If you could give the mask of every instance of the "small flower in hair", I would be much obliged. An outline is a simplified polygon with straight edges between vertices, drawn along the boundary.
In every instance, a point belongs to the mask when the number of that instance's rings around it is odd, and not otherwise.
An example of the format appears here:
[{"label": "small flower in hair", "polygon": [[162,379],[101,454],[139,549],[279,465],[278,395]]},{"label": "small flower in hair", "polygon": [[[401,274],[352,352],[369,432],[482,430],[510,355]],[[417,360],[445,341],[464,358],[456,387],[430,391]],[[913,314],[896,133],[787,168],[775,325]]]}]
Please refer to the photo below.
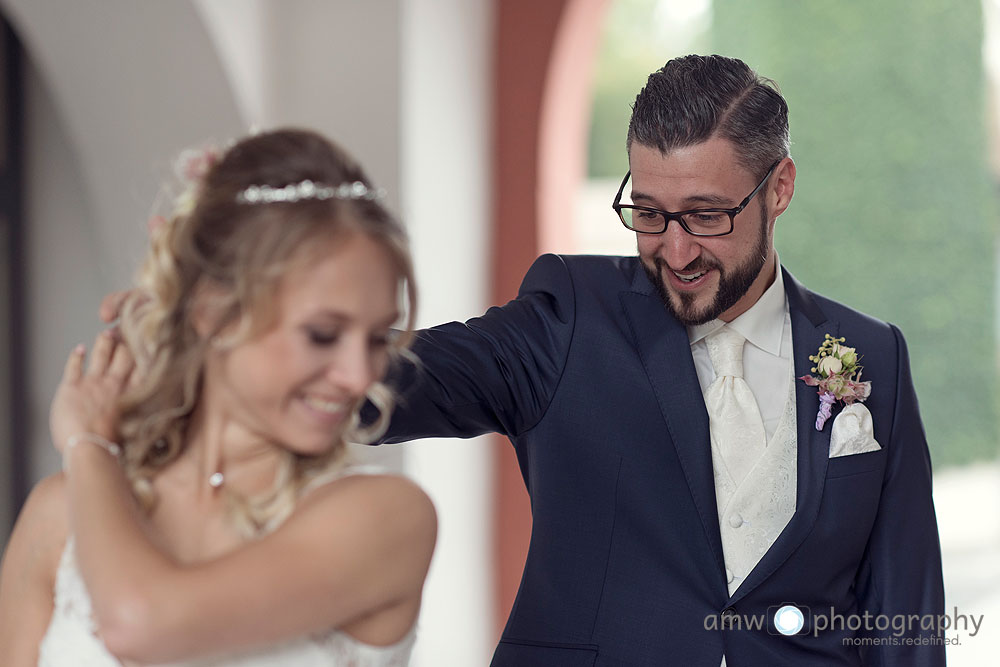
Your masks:
[{"label": "small flower in hair", "polygon": [[198,149],[186,149],[179,156],[176,167],[177,174],[180,179],[188,184],[200,182],[208,172],[212,166],[218,162],[220,154],[217,148],[213,146],[208,146]]},{"label": "small flower in hair", "polygon": [[168,221],[166,218],[160,215],[152,215],[147,222],[147,231],[151,237],[158,233],[167,227]]},{"label": "small flower in hair", "polygon": [[175,201],[174,215],[187,215],[194,209],[199,185],[212,167],[220,160],[221,152],[216,147],[211,145],[201,148],[183,150],[175,163],[175,173],[184,188]]}]

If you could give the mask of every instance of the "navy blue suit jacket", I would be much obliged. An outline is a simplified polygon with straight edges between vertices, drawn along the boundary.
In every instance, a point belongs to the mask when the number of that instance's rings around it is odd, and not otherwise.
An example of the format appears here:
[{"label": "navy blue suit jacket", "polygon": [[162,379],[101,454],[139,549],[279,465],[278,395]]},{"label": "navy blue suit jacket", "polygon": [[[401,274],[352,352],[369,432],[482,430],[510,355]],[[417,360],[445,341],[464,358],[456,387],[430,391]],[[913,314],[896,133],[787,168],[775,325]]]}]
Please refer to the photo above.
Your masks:
[{"label": "navy blue suit jacket", "polygon": [[[830,422],[820,433],[813,427],[819,400],[815,389],[797,381],[798,451],[797,509],[784,531],[733,596],[728,596],[713,480],[708,422],[685,328],[668,313],[635,257],[548,256],[539,257],[526,276],[517,299],[465,323],[453,323],[420,332],[415,348],[423,366],[394,416],[387,442],[434,436],[469,437],[494,430],[511,438],[531,501],[533,528],[523,579],[492,664],[506,666],[675,665],[717,667],[725,650],[729,667],[796,665],[943,665],[943,646],[855,646],[852,638],[875,635],[892,639],[897,631],[852,630],[867,611],[872,626],[876,616],[943,614],[943,591],[938,536],[931,496],[931,469],[903,338],[897,329],[810,292],[782,270],[792,323],[795,376],[806,375],[825,334],[843,337],[863,355],[864,378],[873,382],[868,401],[881,451],[829,459]],[[805,628],[795,637],[776,634],[771,615],[784,602],[806,610]],[[895,639],[899,643],[933,636],[918,625]]]}]

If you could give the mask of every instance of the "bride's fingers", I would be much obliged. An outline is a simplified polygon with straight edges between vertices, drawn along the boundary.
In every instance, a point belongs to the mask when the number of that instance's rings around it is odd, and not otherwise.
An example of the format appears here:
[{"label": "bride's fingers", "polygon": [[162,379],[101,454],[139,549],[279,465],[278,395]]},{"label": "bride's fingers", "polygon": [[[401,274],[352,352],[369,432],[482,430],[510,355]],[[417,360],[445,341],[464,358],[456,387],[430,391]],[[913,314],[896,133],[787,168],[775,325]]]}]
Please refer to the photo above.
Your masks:
[{"label": "bride's fingers", "polygon": [[64,368],[63,377],[63,382],[76,382],[82,377],[83,363],[86,351],[86,347],[82,344],[78,344],[71,352],[67,360]]},{"label": "bride's fingers", "polygon": [[124,383],[128,378],[134,367],[134,360],[128,347],[122,343],[116,343],[114,351],[108,369],[108,374]]},{"label": "bride's fingers", "polygon": [[109,331],[102,331],[96,338],[90,357],[90,361],[87,370],[87,375],[103,375],[107,370],[115,346],[113,337]]},{"label": "bride's fingers", "polygon": [[117,319],[120,314],[123,305],[125,301],[131,293],[131,290],[127,290],[110,293],[103,298],[99,308],[99,315],[102,321],[109,323]]},{"label": "bride's fingers", "polygon": [[144,376],[134,365],[132,372],[129,375],[126,385],[127,389],[132,389],[138,386]]}]

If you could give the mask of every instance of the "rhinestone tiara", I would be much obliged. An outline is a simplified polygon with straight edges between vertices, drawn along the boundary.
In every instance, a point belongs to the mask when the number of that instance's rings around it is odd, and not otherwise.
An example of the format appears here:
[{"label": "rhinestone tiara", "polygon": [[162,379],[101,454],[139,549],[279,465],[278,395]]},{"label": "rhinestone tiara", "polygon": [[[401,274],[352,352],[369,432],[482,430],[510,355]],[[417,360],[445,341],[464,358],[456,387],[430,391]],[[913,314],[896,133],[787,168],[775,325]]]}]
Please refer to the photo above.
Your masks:
[{"label": "rhinestone tiara", "polygon": [[355,200],[381,200],[385,194],[382,189],[371,189],[360,181],[345,183],[335,186],[331,186],[306,180],[300,182],[289,184],[282,187],[274,187],[267,185],[251,185],[237,195],[236,202],[246,204],[265,204],[281,202],[297,202],[305,200],[327,200],[332,199]]}]

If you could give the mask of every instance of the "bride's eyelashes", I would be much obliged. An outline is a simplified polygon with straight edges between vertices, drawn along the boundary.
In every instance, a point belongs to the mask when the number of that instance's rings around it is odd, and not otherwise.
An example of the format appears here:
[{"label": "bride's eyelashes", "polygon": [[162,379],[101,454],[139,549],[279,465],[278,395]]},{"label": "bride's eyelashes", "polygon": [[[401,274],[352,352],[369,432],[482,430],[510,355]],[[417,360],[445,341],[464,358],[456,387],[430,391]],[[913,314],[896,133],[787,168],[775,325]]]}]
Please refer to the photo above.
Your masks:
[{"label": "bride's eyelashes", "polygon": [[317,347],[329,347],[335,344],[340,340],[341,330],[329,330],[306,327],[305,332],[308,339],[311,344]]},{"label": "bride's eyelashes", "polygon": [[[305,327],[305,334],[309,342],[316,347],[329,347],[334,345],[340,340],[342,333],[340,330],[327,330],[309,327]],[[389,347],[393,344],[398,337],[397,331],[389,330],[372,333],[369,338],[369,346],[374,349],[381,349]]]}]

